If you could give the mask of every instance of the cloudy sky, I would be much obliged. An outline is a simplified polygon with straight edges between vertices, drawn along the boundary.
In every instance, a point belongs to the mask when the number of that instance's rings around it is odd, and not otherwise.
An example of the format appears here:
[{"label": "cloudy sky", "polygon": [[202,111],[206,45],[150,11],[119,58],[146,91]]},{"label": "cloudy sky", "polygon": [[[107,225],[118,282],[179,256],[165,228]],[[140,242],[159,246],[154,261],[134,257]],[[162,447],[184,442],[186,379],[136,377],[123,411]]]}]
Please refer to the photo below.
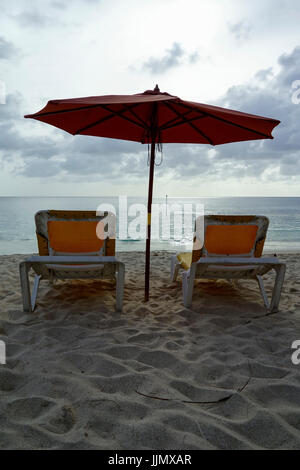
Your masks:
[{"label": "cloudy sky", "polygon": [[144,196],[147,192],[147,147],[137,143],[81,136],[74,137],[60,130],[39,122],[24,119],[23,115],[38,111],[51,99],[110,94],[128,94],[142,92],[159,84],[160,89],[185,99],[224,106],[281,120],[281,124],[273,131],[274,140],[229,144],[218,147],[170,144],[163,147],[163,164],[155,169],[155,195],[186,196],[300,196],[300,1],[294,0],[134,0],[0,0],[0,196],[76,195],[89,196],[126,194]]}]

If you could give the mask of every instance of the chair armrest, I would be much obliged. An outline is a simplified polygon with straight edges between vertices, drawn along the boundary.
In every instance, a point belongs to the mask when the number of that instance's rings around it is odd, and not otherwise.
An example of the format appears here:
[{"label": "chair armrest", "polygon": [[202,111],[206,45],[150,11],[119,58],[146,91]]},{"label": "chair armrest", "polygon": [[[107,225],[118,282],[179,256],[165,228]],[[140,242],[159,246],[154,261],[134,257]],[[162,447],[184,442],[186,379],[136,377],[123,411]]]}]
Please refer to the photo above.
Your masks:
[{"label": "chair armrest", "polygon": [[277,266],[286,264],[279,261],[278,257],[264,257],[260,258],[252,257],[237,258],[229,257],[208,257],[204,258],[200,258],[197,262],[191,264],[204,264],[225,265],[223,264],[230,265],[240,265],[245,264],[250,265],[248,264],[255,265],[265,265],[265,264]]},{"label": "chair armrest", "polygon": [[120,262],[114,257],[110,256],[92,256],[72,255],[70,256],[32,256],[26,259],[25,262],[27,264],[37,263],[44,264],[79,264],[77,263],[84,264],[100,264],[107,263],[120,264],[124,264]]}]

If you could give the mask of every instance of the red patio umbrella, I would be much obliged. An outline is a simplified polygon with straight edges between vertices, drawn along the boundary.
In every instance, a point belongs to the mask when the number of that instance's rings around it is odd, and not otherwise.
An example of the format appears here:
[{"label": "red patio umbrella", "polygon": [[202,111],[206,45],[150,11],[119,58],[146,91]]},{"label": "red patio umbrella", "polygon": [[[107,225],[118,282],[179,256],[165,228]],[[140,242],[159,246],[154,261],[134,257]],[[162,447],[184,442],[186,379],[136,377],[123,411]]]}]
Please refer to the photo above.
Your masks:
[{"label": "red patio umbrella", "polygon": [[155,157],[155,144],[172,143],[191,143],[216,145],[233,142],[262,139],[273,139],[271,133],[273,129],[281,121],[214,106],[183,100],[167,93],[161,93],[157,85],[154,90],[148,90],[143,93],[131,95],[110,95],[58,100],[52,100],[40,111],[34,114],[26,115],[25,118],[32,118],[47,123],[64,130],[73,135],[86,135],[136,141],[145,144],[151,144],[148,196],[148,214],[146,248],[145,285],[145,300],[149,301],[150,256],[151,214]]}]

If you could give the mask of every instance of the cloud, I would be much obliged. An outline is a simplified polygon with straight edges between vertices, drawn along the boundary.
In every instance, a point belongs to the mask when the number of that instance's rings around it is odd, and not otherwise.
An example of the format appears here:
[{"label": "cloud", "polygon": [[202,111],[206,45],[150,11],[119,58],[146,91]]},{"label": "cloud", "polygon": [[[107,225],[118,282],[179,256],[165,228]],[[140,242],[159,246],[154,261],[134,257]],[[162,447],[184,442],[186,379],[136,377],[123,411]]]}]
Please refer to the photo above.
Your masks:
[{"label": "cloud", "polygon": [[[112,179],[126,176],[127,179],[133,179],[141,176],[146,161],[147,147],[137,143],[86,136],[73,136],[43,124],[23,119],[21,112],[23,101],[21,94],[16,93],[7,95],[6,105],[0,105],[0,161],[2,165],[8,165],[13,172],[32,178],[37,177],[48,178],[52,176],[70,178],[74,176],[83,180],[90,179],[91,176],[100,175],[104,178]],[[45,135],[34,135],[37,127],[45,132]],[[28,128],[33,135],[28,136]]]},{"label": "cloud", "polygon": [[300,80],[300,46],[297,46],[291,54],[283,54],[279,57],[278,62],[281,67],[281,72],[279,76],[279,85],[284,88],[286,87],[290,88],[291,84],[294,80]]},{"label": "cloud", "polygon": [[22,128],[23,118],[20,111],[23,99],[20,93],[9,94],[6,98],[6,104],[0,105],[0,161],[2,166],[7,165],[14,173],[26,173],[25,169],[29,161],[30,164],[31,176],[34,176],[35,166],[30,163],[34,162],[41,162],[49,160],[59,153],[59,142],[50,137],[44,136],[26,135],[26,128]]},{"label": "cloud", "polygon": [[[52,0],[51,2],[51,6],[58,9],[63,10],[68,9],[66,8],[71,5],[70,0],[64,0],[66,1],[60,0]],[[77,0],[78,3],[82,3],[88,5],[95,5],[100,4],[101,1],[102,3],[102,0]],[[72,4],[74,4],[75,0],[73,0]]]},{"label": "cloud", "polygon": [[180,65],[180,59],[185,54],[182,48],[179,43],[174,42],[171,49],[167,50],[165,55],[160,58],[156,58],[152,57],[147,60],[144,64],[144,68],[149,70],[153,74],[166,72],[169,69]]},{"label": "cloud", "polygon": [[242,20],[236,23],[228,23],[228,28],[230,32],[238,42],[241,42],[246,40],[249,36],[252,28],[251,27],[246,20],[242,19]]},{"label": "cloud", "polygon": [[232,167],[226,174],[233,173],[238,176],[245,176],[244,171],[240,168],[241,164],[248,173],[254,176],[267,175],[271,178],[276,170],[280,177],[291,182],[299,180],[300,171],[300,135],[299,131],[300,113],[300,104],[292,103],[292,86],[293,80],[300,79],[300,48],[296,47],[290,54],[285,54],[279,57],[278,62],[280,69],[277,75],[272,74],[270,70],[264,70],[257,73],[255,78],[259,77],[259,82],[254,81],[250,84],[231,87],[218,104],[251,113],[279,119],[281,123],[273,132],[274,140],[269,140],[237,144],[229,144],[217,150],[218,158],[231,161]]},{"label": "cloud", "polygon": [[51,6],[54,8],[61,10],[65,10],[67,7],[67,3],[65,3],[62,1],[57,0],[56,2],[55,0],[51,2]]},{"label": "cloud", "polygon": [[[34,6],[32,5],[28,8],[24,9],[16,14],[10,15],[20,26],[26,28],[41,29],[45,29],[48,27],[62,27],[70,24],[69,18],[65,13],[66,10],[72,8],[69,6],[74,6],[75,1],[80,5],[80,4],[87,8],[99,5],[102,0],[74,0],[72,2],[64,0],[43,0],[43,2],[40,1],[36,2]],[[62,21],[61,17],[63,14],[66,21]],[[42,2],[43,4],[41,9]]]},{"label": "cloud", "polygon": [[143,63],[143,68],[153,74],[165,73],[170,69],[177,67],[183,64],[186,58],[189,63],[193,63],[197,62],[200,58],[198,52],[196,51],[192,53],[188,54],[186,52],[178,42],[174,42],[170,49],[167,49],[165,55],[159,58],[155,57],[151,57]]},{"label": "cloud", "polygon": [[41,13],[37,10],[33,10],[29,11],[26,10],[13,16],[13,17],[22,27],[37,28],[43,28],[52,25],[56,25],[61,23],[55,19],[47,15],[48,14]]},{"label": "cloud", "polygon": [[255,75],[255,78],[260,81],[265,82],[273,76],[273,69],[270,67],[271,68],[259,70]]},{"label": "cloud", "polygon": [[191,64],[193,64],[199,61],[200,60],[200,56],[198,51],[196,51],[194,52],[190,54],[189,53],[188,59]]},{"label": "cloud", "polygon": [[87,178],[88,175],[97,174],[110,180],[117,179],[126,179],[130,181],[143,175],[143,167],[145,167],[146,155],[146,147],[137,143],[118,140],[84,136],[77,136],[67,143],[66,154],[67,158],[61,163],[61,169],[69,174]]},{"label": "cloud", "polygon": [[12,42],[8,41],[2,36],[0,36],[0,60],[3,59],[10,59],[17,56],[18,54],[18,50],[14,45]]},{"label": "cloud", "polygon": [[[296,93],[291,84],[296,80],[300,80],[300,47],[296,47],[291,53],[282,55],[278,58],[279,70],[276,75],[271,68],[258,71],[249,83],[229,88],[224,96],[214,104],[280,120],[281,124],[273,131],[274,139],[258,141],[226,144],[212,149],[208,146],[186,145],[171,145],[167,147],[162,171],[171,172],[174,178],[188,179],[200,174],[205,178],[220,182],[232,178],[241,181],[245,178],[253,178],[255,182],[262,181],[269,182],[282,181],[292,184],[299,184],[300,170],[300,134],[299,130],[300,114],[300,104],[293,103],[291,94]],[[300,96],[300,88],[297,95]]]}]

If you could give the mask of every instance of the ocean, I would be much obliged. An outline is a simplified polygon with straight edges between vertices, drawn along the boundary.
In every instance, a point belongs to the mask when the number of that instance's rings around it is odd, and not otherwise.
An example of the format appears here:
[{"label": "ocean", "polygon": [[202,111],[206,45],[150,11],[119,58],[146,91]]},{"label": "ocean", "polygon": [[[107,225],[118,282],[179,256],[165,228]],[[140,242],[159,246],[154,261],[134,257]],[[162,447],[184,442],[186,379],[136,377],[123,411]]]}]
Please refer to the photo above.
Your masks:
[{"label": "ocean", "polygon": [[[126,212],[120,208],[120,200],[116,197],[0,197],[0,254],[5,255],[19,253],[37,253],[37,247],[35,233],[34,214],[39,210],[46,209],[63,209],[96,210],[100,204],[109,204],[115,208],[118,222],[123,221],[127,218],[128,229],[136,228],[137,223],[132,224],[138,215],[140,209],[146,207],[146,198],[140,198],[128,197]],[[166,198],[154,198],[153,202],[160,205],[162,214],[173,204],[189,207],[194,218],[196,204],[203,204],[205,214],[247,214],[264,215],[268,217],[270,221],[267,239],[265,246],[265,252],[273,253],[290,252],[300,252],[300,198],[261,197],[203,198]],[[151,241],[151,250],[189,250],[192,245],[192,230],[188,230],[180,236],[174,236],[174,222],[171,216],[170,221],[170,237],[167,233],[162,234],[162,220],[159,221],[160,227],[157,232],[160,237]],[[120,235],[117,228],[117,251],[145,250],[145,240],[140,238],[138,234],[129,238],[124,235],[124,226]],[[142,221],[146,217],[140,217]]]}]

